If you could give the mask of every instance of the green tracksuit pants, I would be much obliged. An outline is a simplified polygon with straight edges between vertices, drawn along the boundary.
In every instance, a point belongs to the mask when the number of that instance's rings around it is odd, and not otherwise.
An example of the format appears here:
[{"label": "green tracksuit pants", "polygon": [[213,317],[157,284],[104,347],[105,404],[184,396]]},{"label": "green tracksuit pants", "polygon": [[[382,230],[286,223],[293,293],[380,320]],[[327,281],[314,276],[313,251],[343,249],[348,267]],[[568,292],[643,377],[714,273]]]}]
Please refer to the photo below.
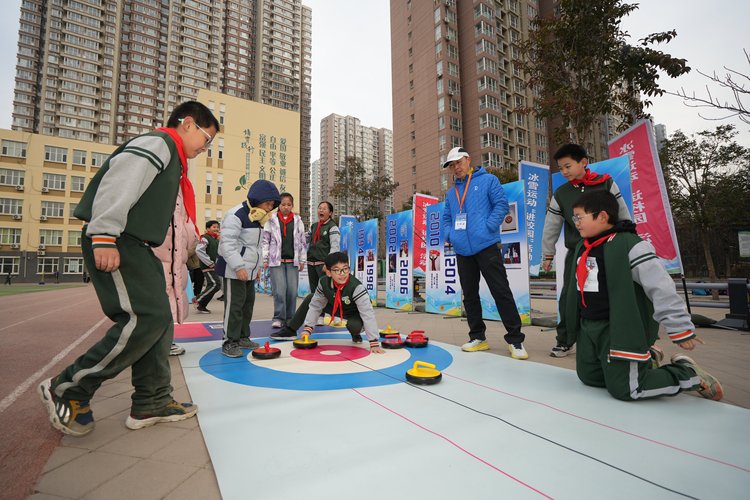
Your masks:
[{"label": "green tracksuit pants", "polygon": [[668,364],[654,369],[650,362],[627,361],[618,359],[609,359],[610,341],[608,320],[592,320],[582,319],[580,334],[577,341],[576,370],[579,378],[584,384],[597,387],[606,387],[611,396],[621,400],[634,400],[676,394],[685,390],[697,389],[700,382],[699,378],[691,368],[678,364]]},{"label": "green tracksuit pants", "polygon": [[[309,310],[309,306],[314,294],[312,293],[307,295],[296,311],[292,320],[287,323],[287,327],[295,331],[295,332],[304,325],[304,320]],[[363,328],[363,323],[362,318],[357,314],[343,317],[347,322],[347,330],[353,335],[361,335]],[[328,304],[323,308],[323,313],[332,314],[332,304]]]},{"label": "green tracksuit pants", "polygon": [[223,278],[225,297],[224,308],[224,318],[223,325],[225,334],[223,339],[237,342],[242,338],[249,338],[250,334],[250,323],[252,319],[255,297],[255,280],[243,281],[237,279]]},{"label": "green tracksuit pants", "polygon": [[132,367],[132,383],[135,389],[132,398],[132,412],[137,413],[148,413],[164,406],[172,400],[171,374],[168,358],[174,331],[173,320],[165,286],[165,279],[161,262],[157,259],[148,245],[124,234],[116,241],[120,256],[120,267],[114,272],[103,272],[96,269],[90,237],[85,236],[85,228],[81,243],[84,260],[102,308],[105,315],[115,322],[102,338],[53,380],[52,389],[59,398],[78,400],[90,400],[103,382],[116,376],[126,368]]}]

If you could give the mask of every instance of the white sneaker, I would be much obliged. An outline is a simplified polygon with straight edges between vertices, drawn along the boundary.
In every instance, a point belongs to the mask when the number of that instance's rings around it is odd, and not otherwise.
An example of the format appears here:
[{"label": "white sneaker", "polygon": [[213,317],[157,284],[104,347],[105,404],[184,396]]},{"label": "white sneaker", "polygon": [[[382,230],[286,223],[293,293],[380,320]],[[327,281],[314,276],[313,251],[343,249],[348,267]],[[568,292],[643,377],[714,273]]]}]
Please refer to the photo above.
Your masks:
[{"label": "white sneaker", "polygon": [[181,355],[185,353],[185,351],[184,347],[178,345],[172,342],[169,355],[172,356],[177,356]]},{"label": "white sneaker", "polygon": [[518,343],[516,344],[508,344],[508,349],[510,353],[512,358],[521,360],[526,359],[529,357],[522,343]]},{"label": "white sneaker", "polygon": [[283,325],[281,321],[279,320],[273,320],[271,326],[272,328],[276,328],[277,329],[282,327]]},{"label": "white sneaker", "polygon": [[485,350],[489,350],[489,345],[487,341],[479,339],[474,339],[469,342],[462,345],[461,348],[464,351],[469,352],[473,352]]}]

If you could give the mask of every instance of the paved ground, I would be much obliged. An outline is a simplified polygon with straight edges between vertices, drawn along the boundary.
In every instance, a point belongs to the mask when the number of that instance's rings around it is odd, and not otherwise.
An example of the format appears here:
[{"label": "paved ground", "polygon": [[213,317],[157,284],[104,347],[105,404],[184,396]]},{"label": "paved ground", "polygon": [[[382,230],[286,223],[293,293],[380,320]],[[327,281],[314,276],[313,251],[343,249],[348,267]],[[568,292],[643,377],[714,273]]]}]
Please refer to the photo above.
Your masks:
[{"label": "paved ground", "polygon": [[[196,419],[134,431],[127,430],[123,424],[130,406],[129,371],[104,384],[92,402],[98,428],[85,438],[63,437],[49,427],[45,413],[34,391],[38,381],[55,374],[100,337],[109,325],[101,313],[91,286],[57,291],[52,287],[43,293],[0,297],[0,413],[0,490],[3,498],[14,499],[104,498],[108,499],[157,498],[204,499],[221,498],[212,466]],[[699,334],[708,344],[696,349],[694,358],[723,381],[727,402],[750,409],[750,335],[714,329],[700,329]],[[466,341],[467,324],[461,319],[445,319],[435,315],[377,309],[380,326],[390,324],[404,331],[423,328],[433,340],[459,345]],[[532,361],[570,369],[574,368],[574,357],[555,359],[547,355],[554,341],[554,332],[537,327],[527,327],[525,344]],[[171,358],[175,395],[178,400],[190,400],[178,359]],[[508,356],[501,335],[502,325],[490,323],[491,354]],[[272,299],[258,295],[254,319],[271,319]],[[220,321],[222,304],[214,300],[211,315],[191,315],[190,321]],[[533,310],[553,314],[554,301],[532,298]],[[693,311],[719,320],[727,310],[702,308]],[[677,347],[662,343],[668,357]],[[570,390],[591,390],[578,385]]]}]

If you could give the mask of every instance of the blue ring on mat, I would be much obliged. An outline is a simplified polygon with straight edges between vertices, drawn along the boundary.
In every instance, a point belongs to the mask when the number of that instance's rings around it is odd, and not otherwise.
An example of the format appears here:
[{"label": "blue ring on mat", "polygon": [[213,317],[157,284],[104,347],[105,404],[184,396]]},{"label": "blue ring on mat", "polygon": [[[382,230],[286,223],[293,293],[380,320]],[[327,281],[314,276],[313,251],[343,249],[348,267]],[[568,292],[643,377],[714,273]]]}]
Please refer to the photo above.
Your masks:
[{"label": "blue ring on mat", "polygon": [[[406,361],[377,371],[371,370],[346,374],[307,374],[278,371],[249,361],[246,356],[239,358],[227,358],[221,354],[221,348],[211,350],[200,359],[199,365],[206,373],[222,380],[243,385],[280,389],[313,391],[347,389],[388,385],[406,382],[405,375],[406,371],[412,368],[415,361],[419,360],[434,364],[438,370],[445,370],[452,362],[454,357],[446,350],[431,343],[425,348],[404,348],[411,354]],[[315,334],[316,339],[335,339],[348,338],[349,334]]]}]

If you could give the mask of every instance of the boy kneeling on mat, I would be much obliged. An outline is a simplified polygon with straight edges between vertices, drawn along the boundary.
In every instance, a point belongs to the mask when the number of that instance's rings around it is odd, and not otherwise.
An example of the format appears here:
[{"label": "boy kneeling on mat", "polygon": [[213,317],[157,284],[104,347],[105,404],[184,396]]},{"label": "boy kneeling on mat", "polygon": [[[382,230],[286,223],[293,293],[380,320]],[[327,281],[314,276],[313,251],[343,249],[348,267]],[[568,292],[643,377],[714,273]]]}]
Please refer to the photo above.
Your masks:
[{"label": "boy kneeling on mat", "polygon": [[606,388],[613,397],[622,400],[634,400],[675,394],[687,390],[696,390],[705,398],[719,401],[723,396],[722,387],[717,379],[698,366],[691,358],[683,354],[673,354],[670,364],[653,367],[649,350],[656,339],[660,323],[664,327],[670,339],[683,349],[690,350],[703,343],[693,332],[694,326],[684,303],[677,293],[673,282],[656,255],[654,247],[636,234],[636,225],[629,221],[618,221],[618,203],[614,195],[604,190],[586,192],[573,205],[573,220],[583,240],[575,247],[575,256],[566,275],[571,277],[567,288],[568,346],[577,341],[576,369],[579,379],[586,385]]},{"label": "boy kneeling on mat", "polygon": [[347,321],[347,328],[351,335],[353,343],[362,343],[361,333],[364,328],[372,353],[385,353],[379,342],[379,332],[373,308],[367,291],[359,280],[350,274],[349,259],[345,252],[333,252],[324,259],[326,275],[321,278],[315,291],[307,296],[297,310],[292,320],[281,330],[272,334],[270,338],[276,340],[293,340],[297,338],[297,330],[304,324],[303,334],[312,335],[314,327],[323,312],[330,314],[332,323],[337,314]]}]

